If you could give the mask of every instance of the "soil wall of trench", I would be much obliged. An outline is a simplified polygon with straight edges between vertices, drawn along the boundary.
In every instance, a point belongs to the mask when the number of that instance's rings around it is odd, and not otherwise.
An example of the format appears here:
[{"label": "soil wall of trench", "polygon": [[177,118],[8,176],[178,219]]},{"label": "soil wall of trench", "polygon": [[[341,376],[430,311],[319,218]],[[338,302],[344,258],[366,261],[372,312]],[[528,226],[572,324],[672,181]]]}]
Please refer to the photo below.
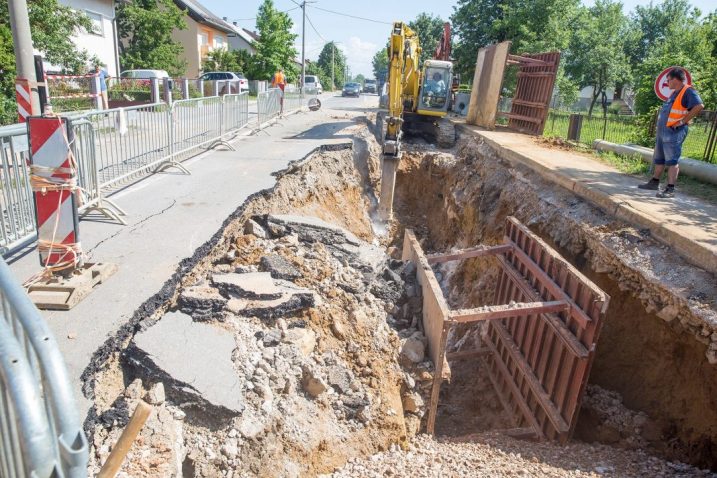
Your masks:
[{"label": "soil wall of trench", "polygon": [[[440,252],[482,244],[502,243],[506,216],[513,215],[550,244],[611,297],[576,432],[576,438],[630,447],[647,447],[670,459],[678,459],[705,468],[717,469],[717,334],[715,277],[685,262],[667,247],[654,240],[646,230],[638,230],[611,217],[572,194],[503,159],[479,139],[463,137],[451,153],[420,146],[408,146],[398,171],[395,208],[397,222],[394,241],[401,241],[404,227],[414,227],[427,252]],[[473,307],[492,302],[498,267],[496,260],[479,258],[453,263],[437,270],[451,307]],[[494,399],[488,405],[499,408]],[[447,415],[455,415],[455,406]]]}]

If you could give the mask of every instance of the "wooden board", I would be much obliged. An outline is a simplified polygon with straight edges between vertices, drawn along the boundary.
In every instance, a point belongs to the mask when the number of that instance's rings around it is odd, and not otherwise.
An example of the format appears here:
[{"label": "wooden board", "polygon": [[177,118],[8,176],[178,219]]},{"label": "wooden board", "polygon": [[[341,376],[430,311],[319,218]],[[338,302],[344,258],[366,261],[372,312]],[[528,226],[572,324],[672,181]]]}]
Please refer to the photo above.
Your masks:
[{"label": "wooden board", "polygon": [[482,48],[478,52],[466,123],[476,125],[489,129],[495,129],[495,124],[506,65],[509,53],[511,42],[508,41]]}]

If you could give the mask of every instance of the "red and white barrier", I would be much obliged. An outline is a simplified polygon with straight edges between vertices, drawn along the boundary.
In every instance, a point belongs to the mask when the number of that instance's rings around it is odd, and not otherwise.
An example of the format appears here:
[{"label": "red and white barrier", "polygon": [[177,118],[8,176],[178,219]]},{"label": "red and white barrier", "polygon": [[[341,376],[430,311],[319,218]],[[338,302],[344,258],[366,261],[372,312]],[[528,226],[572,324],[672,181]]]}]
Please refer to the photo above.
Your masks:
[{"label": "red and white barrier", "polygon": [[39,117],[33,116],[28,119],[30,146],[31,180],[35,202],[38,234],[38,248],[41,263],[47,270],[54,271],[75,267],[81,260],[77,205],[75,191],[77,169],[70,145],[72,132],[67,123],[67,119],[58,117]]},{"label": "red and white barrier", "polygon": [[16,78],[16,99],[18,110],[18,122],[22,123],[26,122],[28,117],[33,114],[31,98],[31,89],[29,80],[20,78]]}]

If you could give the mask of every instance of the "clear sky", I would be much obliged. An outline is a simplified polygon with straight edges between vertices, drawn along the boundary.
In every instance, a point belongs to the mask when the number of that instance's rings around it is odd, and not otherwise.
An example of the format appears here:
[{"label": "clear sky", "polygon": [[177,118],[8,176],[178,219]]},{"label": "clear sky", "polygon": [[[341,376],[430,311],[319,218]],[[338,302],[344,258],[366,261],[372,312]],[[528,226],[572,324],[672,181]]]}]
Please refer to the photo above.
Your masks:
[{"label": "clear sky", "polygon": [[[392,22],[400,20],[407,22],[413,20],[420,12],[427,12],[448,21],[457,2],[453,0],[318,0],[307,4],[306,41],[306,59],[315,60],[326,42],[334,40],[347,56],[352,75],[360,73],[367,77],[373,77],[371,60],[377,50],[384,46],[389,36]],[[229,21],[236,21],[238,25],[251,30],[255,30],[255,17],[262,0],[198,0],[219,17],[227,17]],[[294,22],[294,33],[301,34],[301,10],[297,5],[301,0],[273,0],[277,9],[288,12]],[[692,0],[692,4],[705,12],[714,11],[717,7],[715,0]],[[637,5],[648,5],[650,1],[638,0],[623,0],[625,12],[631,11]],[[301,56],[301,36],[297,40],[297,50]],[[594,4],[593,0],[582,0],[587,5]]]}]

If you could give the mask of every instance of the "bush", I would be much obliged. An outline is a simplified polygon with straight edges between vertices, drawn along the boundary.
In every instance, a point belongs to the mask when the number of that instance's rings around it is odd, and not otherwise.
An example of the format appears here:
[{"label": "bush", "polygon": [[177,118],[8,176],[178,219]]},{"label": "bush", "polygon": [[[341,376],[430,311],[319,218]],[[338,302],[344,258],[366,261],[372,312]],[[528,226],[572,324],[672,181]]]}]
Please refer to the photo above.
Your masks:
[{"label": "bush", "polygon": [[630,136],[630,141],[643,146],[653,147],[655,143],[655,134],[656,130],[655,125],[656,117],[657,113],[661,107],[661,105],[651,107],[647,112],[637,116],[635,123],[635,132]]},{"label": "bush", "polygon": [[0,96],[0,126],[12,124],[17,123],[18,117],[17,107],[16,102],[12,99]]}]

